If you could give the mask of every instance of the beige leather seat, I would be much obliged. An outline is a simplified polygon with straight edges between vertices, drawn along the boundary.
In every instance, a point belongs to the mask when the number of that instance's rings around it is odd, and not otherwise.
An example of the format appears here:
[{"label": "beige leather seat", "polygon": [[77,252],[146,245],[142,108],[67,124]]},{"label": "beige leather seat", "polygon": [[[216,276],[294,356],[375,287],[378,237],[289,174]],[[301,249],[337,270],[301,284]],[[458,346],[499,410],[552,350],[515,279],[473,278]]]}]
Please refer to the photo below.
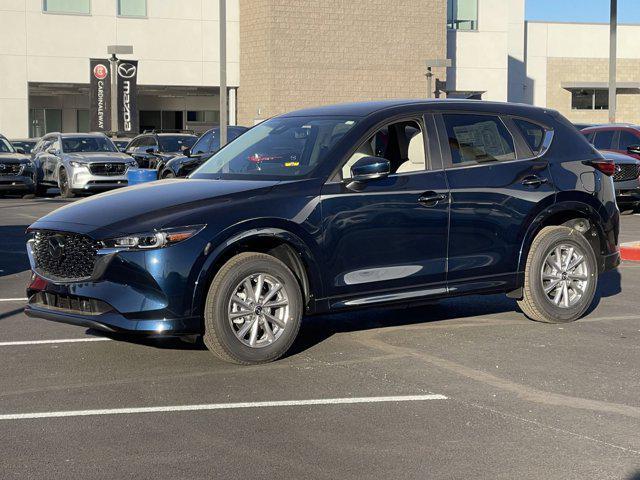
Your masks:
[{"label": "beige leather seat", "polygon": [[342,172],[342,178],[345,179],[351,178],[351,167],[360,159],[366,156],[375,156],[371,145],[371,141],[367,141],[350,157],[343,167]]},{"label": "beige leather seat", "polygon": [[421,171],[425,170],[426,165],[423,132],[418,132],[410,140],[408,148],[408,160],[401,164],[395,173],[404,173],[408,172]]}]

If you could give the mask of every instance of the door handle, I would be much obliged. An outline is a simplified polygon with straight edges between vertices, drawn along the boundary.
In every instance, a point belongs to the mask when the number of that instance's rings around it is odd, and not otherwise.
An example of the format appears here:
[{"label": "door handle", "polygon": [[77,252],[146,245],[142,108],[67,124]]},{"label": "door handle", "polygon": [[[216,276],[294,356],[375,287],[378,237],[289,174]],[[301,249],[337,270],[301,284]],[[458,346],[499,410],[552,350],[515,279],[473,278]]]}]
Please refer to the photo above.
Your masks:
[{"label": "door handle", "polygon": [[430,191],[424,193],[418,198],[418,202],[424,206],[430,207],[436,205],[440,202],[448,199],[448,194],[439,194],[435,192]]},{"label": "door handle", "polygon": [[548,179],[546,178],[542,178],[536,175],[531,175],[524,178],[521,183],[525,186],[531,186],[535,187],[548,183]]}]

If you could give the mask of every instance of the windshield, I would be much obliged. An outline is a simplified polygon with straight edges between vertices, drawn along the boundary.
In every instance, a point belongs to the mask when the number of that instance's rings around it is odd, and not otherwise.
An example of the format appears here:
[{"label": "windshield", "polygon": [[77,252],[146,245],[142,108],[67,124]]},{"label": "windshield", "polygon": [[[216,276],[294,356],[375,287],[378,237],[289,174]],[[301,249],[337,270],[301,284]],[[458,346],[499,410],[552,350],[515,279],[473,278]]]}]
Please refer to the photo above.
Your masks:
[{"label": "windshield", "polygon": [[22,148],[25,152],[26,153],[31,153],[36,143],[37,142],[29,141],[12,141],[11,143],[14,148]]},{"label": "windshield", "polygon": [[191,148],[197,140],[197,136],[158,136],[161,152],[181,152],[184,146],[186,148]]},{"label": "windshield", "polygon": [[356,120],[334,117],[292,117],[288,118],[274,118],[252,128],[210,158],[190,176],[196,178],[217,178],[223,175],[265,177],[281,177],[285,178],[305,176],[317,167],[325,158],[330,149],[356,124]]},{"label": "windshield", "polygon": [[13,147],[11,145],[6,139],[2,138],[0,138],[0,153],[14,153]]},{"label": "windshield", "polygon": [[113,152],[117,151],[111,140],[105,137],[68,137],[62,139],[62,149],[64,153],[77,153],[100,152]]}]

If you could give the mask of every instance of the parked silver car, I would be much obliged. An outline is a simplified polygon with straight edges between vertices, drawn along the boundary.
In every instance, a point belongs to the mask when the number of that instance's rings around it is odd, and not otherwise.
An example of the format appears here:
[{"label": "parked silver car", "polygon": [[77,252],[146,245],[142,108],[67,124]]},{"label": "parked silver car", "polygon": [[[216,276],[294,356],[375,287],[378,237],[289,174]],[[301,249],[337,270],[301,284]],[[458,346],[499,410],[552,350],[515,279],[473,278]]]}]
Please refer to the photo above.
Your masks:
[{"label": "parked silver car", "polygon": [[137,167],[135,160],[128,155],[120,152],[109,138],[101,133],[49,133],[40,140],[32,152],[34,162],[38,170],[39,179],[37,193],[43,195],[48,187],[58,187],[62,197],[72,197],[79,192],[101,191],[127,186],[127,170],[131,167]]},{"label": "parked silver car", "polygon": [[606,158],[613,161],[615,165],[615,171],[613,178],[616,196],[616,201],[621,212],[628,212],[637,209],[640,205],[640,161],[630,156],[615,152],[604,150],[599,151]]}]

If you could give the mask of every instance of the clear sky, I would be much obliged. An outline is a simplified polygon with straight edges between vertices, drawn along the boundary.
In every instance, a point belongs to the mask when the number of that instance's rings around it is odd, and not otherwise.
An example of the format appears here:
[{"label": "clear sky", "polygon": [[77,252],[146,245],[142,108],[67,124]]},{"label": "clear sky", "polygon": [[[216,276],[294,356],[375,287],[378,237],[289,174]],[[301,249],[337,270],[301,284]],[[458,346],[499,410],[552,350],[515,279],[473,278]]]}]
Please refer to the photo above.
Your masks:
[{"label": "clear sky", "polygon": [[[609,18],[610,0],[526,0],[526,19],[530,20],[588,22],[608,22]],[[619,23],[640,23],[640,0],[618,0],[618,19]]]}]

